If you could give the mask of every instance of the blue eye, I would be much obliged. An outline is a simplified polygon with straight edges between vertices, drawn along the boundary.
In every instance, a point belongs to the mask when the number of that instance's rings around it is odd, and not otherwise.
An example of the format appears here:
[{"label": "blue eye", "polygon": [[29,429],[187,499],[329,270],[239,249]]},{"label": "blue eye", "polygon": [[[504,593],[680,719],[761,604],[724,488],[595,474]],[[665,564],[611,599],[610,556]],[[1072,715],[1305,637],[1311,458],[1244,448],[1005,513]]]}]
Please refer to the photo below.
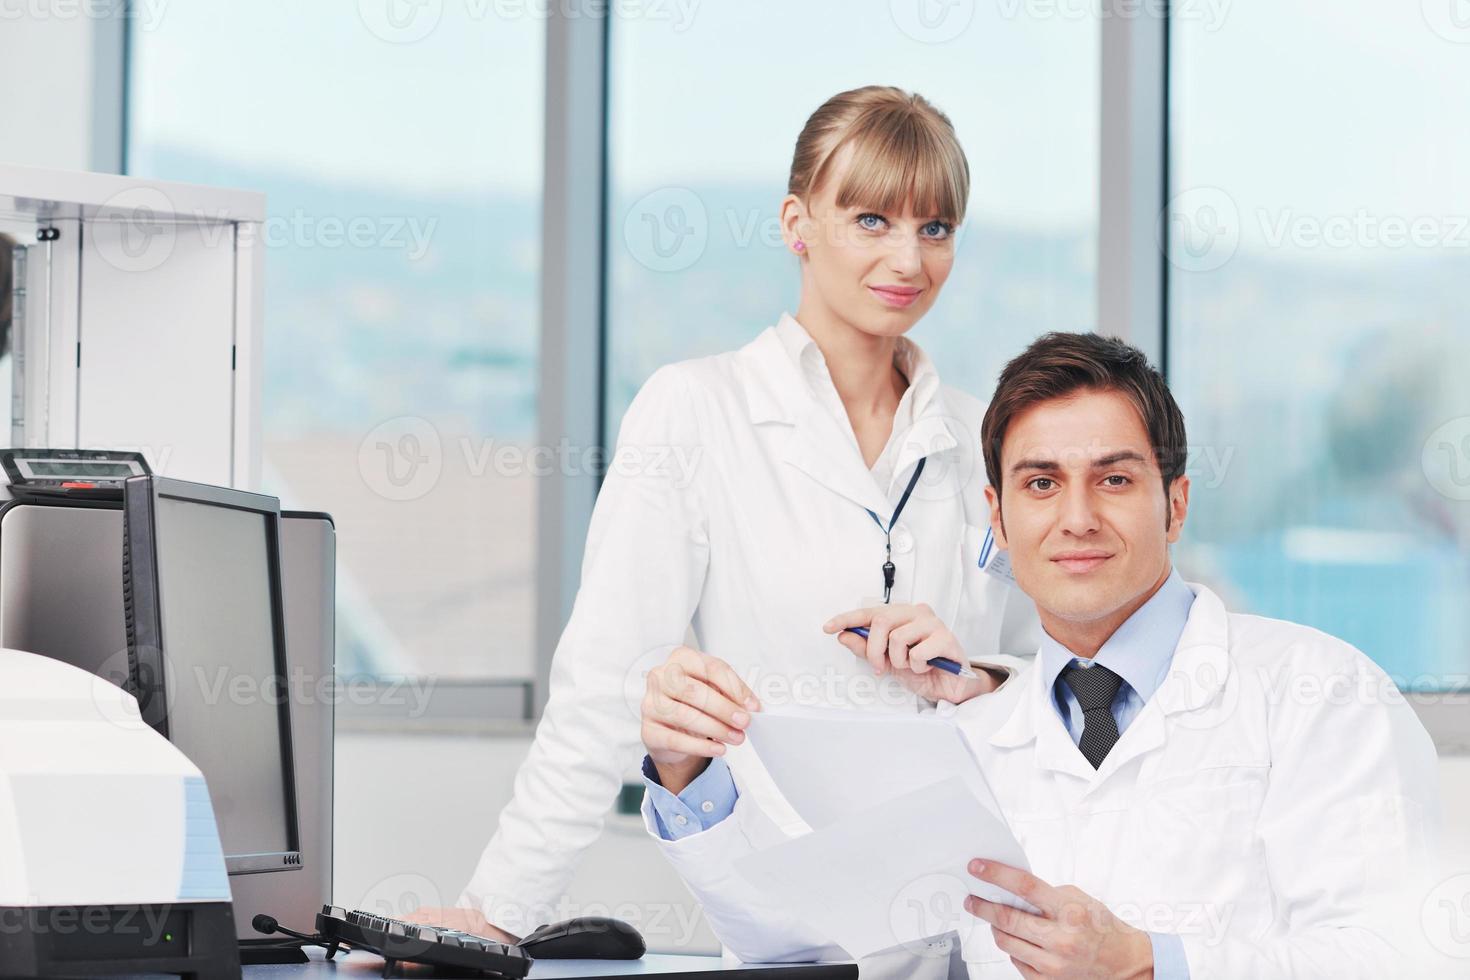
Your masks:
[{"label": "blue eye", "polygon": [[939,220],[928,222],[921,231],[924,236],[941,240],[947,239],[953,234],[954,228],[954,224]]},{"label": "blue eye", "polygon": [[858,215],[856,220],[860,227],[865,230],[874,231],[881,230],[887,223],[886,219],[881,215],[874,213],[865,213]]}]

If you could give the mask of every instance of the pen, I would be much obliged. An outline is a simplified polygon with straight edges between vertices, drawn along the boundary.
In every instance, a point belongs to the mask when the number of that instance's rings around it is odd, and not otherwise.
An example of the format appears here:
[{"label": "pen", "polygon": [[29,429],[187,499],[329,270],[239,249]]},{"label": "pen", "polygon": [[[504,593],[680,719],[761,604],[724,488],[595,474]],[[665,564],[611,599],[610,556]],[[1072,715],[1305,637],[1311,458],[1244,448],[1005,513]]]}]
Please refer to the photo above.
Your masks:
[{"label": "pen", "polygon": [[[971,679],[979,679],[976,674],[968,668],[949,658],[943,657],[937,657],[928,661],[929,665],[958,676]],[[869,634],[868,627],[846,627],[845,632],[852,632],[866,639]]]}]

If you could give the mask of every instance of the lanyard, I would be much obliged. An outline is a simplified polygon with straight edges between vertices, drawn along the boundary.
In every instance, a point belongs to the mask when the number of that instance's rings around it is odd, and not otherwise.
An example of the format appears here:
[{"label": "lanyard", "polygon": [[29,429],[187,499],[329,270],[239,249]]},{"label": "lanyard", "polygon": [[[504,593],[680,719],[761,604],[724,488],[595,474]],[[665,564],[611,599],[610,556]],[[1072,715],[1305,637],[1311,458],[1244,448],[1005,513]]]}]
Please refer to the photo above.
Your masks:
[{"label": "lanyard", "polygon": [[884,604],[889,603],[895,577],[896,568],[891,559],[891,533],[921,476],[927,458],[920,458],[915,468],[914,472],[893,513],[891,519],[886,528],[874,511],[868,508],[867,512],[874,522],[885,535],[885,561],[882,567],[884,586]]}]

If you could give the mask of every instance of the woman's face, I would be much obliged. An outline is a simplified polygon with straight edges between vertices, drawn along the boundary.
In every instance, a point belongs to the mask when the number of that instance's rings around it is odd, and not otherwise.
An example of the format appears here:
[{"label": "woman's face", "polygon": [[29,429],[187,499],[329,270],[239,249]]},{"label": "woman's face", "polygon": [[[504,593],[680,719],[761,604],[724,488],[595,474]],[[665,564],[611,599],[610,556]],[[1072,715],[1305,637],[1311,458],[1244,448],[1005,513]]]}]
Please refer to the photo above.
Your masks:
[{"label": "woman's face", "polygon": [[954,226],[935,215],[914,214],[909,201],[898,214],[863,206],[837,207],[836,192],[843,182],[851,148],[836,157],[832,172],[809,200],[786,198],[787,220],[783,222],[789,247],[798,239],[803,243],[803,306],[815,300],[837,317],[864,333],[888,337],[905,334],[931,307],[954,265]]}]

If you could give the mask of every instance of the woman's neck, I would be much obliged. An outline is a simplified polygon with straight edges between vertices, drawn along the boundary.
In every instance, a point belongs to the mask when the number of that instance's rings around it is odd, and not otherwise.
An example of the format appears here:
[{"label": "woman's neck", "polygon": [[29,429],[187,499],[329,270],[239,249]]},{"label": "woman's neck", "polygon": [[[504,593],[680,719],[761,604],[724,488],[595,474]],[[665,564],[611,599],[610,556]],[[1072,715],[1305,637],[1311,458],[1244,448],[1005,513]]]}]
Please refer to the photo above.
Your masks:
[{"label": "woman's neck", "polygon": [[894,363],[898,338],[873,336],[858,330],[825,312],[802,304],[795,317],[812,338],[821,352],[833,384],[855,428],[861,419],[887,418],[890,423],[908,383]]}]

